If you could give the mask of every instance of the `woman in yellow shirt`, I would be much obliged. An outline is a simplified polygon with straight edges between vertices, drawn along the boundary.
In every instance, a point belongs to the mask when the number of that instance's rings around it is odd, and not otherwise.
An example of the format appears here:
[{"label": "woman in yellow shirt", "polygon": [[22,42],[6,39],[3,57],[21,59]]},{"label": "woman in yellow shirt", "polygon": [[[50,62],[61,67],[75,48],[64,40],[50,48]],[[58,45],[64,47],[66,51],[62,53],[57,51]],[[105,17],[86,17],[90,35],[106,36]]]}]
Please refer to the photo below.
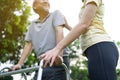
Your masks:
[{"label": "woman in yellow shirt", "polygon": [[[104,25],[103,22],[104,9],[104,5],[102,1],[103,0],[82,0],[83,4],[83,5],[81,9],[80,16],[80,20],[79,22],[71,31],[63,40],[59,42],[55,48],[47,52],[41,56],[39,57],[42,58],[45,60],[45,66],[49,63],[50,63],[50,66],[52,66],[57,56],[59,56],[60,52],[66,47],[73,41],[80,36],[81,43],[81,47],[84,55],[87,57],[88,61],[88,67],[90,80],[117,80],[116,73],[116,67],[119,55],[118,50],[114,43],[111,39],[109,35],[106,32],[103,25]],[[50,62],[48,61],[52,61]]]}]

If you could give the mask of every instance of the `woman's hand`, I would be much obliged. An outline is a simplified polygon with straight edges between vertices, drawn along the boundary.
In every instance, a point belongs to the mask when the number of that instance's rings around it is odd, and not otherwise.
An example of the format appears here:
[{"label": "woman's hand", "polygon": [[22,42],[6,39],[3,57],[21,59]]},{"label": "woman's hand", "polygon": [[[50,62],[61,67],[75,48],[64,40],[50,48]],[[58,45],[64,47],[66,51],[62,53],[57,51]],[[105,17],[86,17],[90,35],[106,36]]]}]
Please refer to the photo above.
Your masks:
[{"label": "woman's hand", "polygon": [[[61,58],[59,54],[60,54],[60,51],[54,48],[54,49],[48,51],[40,56],[41,57],[39,58],[44,60],[44,67],[46,67],[48,65],[53,66],[55,62],[56,64],[58,60],[58,63],[62,63],[60,62],[61,60],[60,61]],[[56,59],[56,63],[55,61]],[[58,64],[57,63],[57,65],[58,65]]]}]

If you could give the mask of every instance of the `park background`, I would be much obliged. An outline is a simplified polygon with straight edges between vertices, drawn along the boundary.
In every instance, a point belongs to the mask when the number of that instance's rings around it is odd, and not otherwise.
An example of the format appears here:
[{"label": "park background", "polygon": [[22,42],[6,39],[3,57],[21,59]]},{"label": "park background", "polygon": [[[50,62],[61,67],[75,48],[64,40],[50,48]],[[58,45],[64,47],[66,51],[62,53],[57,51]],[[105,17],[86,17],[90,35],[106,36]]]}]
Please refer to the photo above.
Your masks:
[{"label": "park background", "polygon": [[[0,46],[0,58],[1,56],[0,63],[0,69],[1,69],[6,66],[11,66],[16,63],[19,59],[21,52],[24,46],[24,37],[26,30],[26,29],[30,22],[38,17],[33,11],[31,5],[32,7],[32,4],[33,0],[14,0],[10,1],[6,0],[1,0],[0,5]],[[119,10],[120,4],[119,6],[120,1],[118,0],[111,1],[105,0],[104,0],[105,6],[105,7],[104,26],[109,34],[115,42],[119,49],[120,45],[120,39],[119,35],[120,33],[119,29],[120,23],[119,25],[120,14],[119,16],[120,12]],[[88,80],[87,66],[86,62],[86,58],[82,56],[80,56],[81,52],[80,54],[79,40],[74,41],[69,47],[69,49],[72,51],[69,53],[75,53],[70,55],[71,65],[71,76],[73,80]],[[57,9],[58,10],[60,10],[67,19],[69,24],[73,27],[77,24],[79,20],[78,15],[79,15],[80,7],[82,6],[82,2],[79,0],[50,0],[51,6],[50,12],[51,10],[51,12]],[[34,53],[34,50],[28,59],[30,60],[26,61],[25,65],[26,69],[27,67],[36,66],[36,61]],[[120,70],[120,62],[118,62],[117,69],[118,69],[118,73],[116,74],[120,75],[119,68]],[[65,31],[65,35],[67,35],[68,31],[66,29]],[[28,76],[30,79],[31,75],[33,74],[29,74]],[[119,78],[118,80],[120,80]]]}]

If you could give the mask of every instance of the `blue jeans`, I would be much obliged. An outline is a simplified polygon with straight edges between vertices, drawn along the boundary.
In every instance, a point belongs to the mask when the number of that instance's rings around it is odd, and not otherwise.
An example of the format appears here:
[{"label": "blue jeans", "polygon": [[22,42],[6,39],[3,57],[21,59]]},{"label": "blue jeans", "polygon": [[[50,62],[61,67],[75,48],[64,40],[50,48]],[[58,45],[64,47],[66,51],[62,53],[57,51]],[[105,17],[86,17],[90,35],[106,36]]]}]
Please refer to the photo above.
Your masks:
[{"label": "blue jeans", "polygon": [[114,43],[112,42],[102,42],[98,43],[90,47],[85,51],[86,55],[86,56],[88,59],[88,68],[90,80],[117,80],[116,69],[116,67],[119,55],[118,50]]},{"label": "blue jeans", "polygon": [[[66,74],[65,70],[63,66],[55,66],[51,67],[47,66],[49,67],[44,68],[42,74],[43,72],[42,76],[42,80],[66,80]],[[65,57],[63,57],[64,62],[69,69],[69,59],[66,55]],[[34,80],[37,80],[37,75],[38,71],[36,71],[36,73],[34,77]]]}]

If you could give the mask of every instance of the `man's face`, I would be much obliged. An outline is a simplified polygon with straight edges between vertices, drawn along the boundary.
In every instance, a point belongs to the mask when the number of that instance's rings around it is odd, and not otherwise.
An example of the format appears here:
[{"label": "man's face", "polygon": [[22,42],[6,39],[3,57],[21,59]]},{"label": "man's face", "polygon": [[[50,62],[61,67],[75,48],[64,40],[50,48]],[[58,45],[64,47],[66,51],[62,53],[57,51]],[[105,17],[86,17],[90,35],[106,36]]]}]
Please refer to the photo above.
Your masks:
[{"label": "man's face", "polygon": [[50,5],[48,0],[34,0],[33,5],[33,10],[37,13],[41,11],[47,11],[48,13],[50,6]]}]

